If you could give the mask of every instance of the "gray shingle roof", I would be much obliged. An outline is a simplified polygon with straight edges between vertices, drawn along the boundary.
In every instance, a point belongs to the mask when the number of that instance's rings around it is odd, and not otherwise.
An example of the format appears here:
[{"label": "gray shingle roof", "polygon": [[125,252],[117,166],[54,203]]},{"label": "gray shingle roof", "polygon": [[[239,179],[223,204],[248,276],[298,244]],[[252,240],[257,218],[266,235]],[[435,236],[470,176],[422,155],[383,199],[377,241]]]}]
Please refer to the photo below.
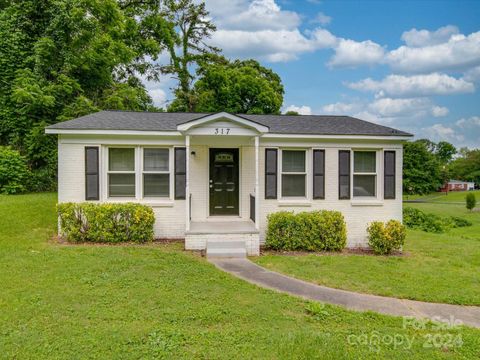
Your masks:
[{"label": "gray shingle roof", "polygon": [[[409,133],[347,116],[315,115],[251,115],[239,114],[237,115],[268,127],[270,133],[287,134],[343,135],[404,136],[413,136]],[[177,125],[201,118],[211,114],[203,113],[184,113],[150,112],[110,111],[101,111],[92,114],[80,117],[76,119],[55,124],[47,127],[47,129],[76,130],[125,130],[148,131],[177,131]]]}]

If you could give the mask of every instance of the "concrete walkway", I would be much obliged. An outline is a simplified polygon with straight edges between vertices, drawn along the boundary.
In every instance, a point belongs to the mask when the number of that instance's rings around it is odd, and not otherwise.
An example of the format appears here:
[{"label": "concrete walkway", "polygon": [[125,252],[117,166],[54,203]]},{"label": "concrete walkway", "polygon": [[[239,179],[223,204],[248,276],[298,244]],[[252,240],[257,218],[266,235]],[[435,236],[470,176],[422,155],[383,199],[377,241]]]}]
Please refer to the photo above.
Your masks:
[{"label": "concrete walkway", "polygon": [[284,292],[304,298],[332,304],[340,305],[352,310],[363,311],[368,310],[390,315],[401,316],[413,316],[417,318],[428,318],[439,321],[460,322],[467,325],[480,328],[480,307],[432,303],[379,296],[359,293],[320,286],[270,271],[253,263],[247,259],[237,259],[217,258],[208,260],[222,270],[247,281],[262,287]]}]

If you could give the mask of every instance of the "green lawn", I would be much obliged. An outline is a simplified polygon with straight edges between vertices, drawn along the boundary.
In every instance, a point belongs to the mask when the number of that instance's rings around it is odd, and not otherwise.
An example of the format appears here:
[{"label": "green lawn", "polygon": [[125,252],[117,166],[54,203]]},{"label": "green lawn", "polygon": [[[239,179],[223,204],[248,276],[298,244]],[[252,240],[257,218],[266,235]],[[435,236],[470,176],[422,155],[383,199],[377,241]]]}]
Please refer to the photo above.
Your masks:
[{"label": "green lawn", "polygon": [[[65,246],[49,241],[55,230],[54,194],[0,197],[0,359],[86,359],[104,358],[127,359],[189,358],[212,359],[258,358],[275,359],[364,359],[368,358],[411,359],[472,359],[480,356],[480,331],[466,328],[436,331],[431,324],[425,329],[403,328],[401,318],[347,311],[330,305],[312,307],[311,303],[296,298],[255,287],[218,270],[198,256],[182,251],[181,245],[109,246]],[[463,345],[442,348],[428,347],[432,335],[439,336],[440,343],[460,339]],[[379,335],[381,340],[377,347],[375,341]],[[412,347],[406,342],[413,338]]]},{"label": "green lawn", "polygon": [[477,201],[477,205],[480,206],[480,190],[476,190],[472,191],[454,191],[446,193],[444,192],[437,192],[426,195],[404,195],[404,200],[425,200],[431,202],[459,202],[465,204],[465,198],[467,193],[474,193],[476,197]]},{"label": "green lawn", "polygon": [[474,225],[470,227],[453,229],[447,233],[437,234],[409,230],[404,248],[406,256],[392,257],[365,255],[346,255],[340,254],[295,256],[268,255],[253,259],[259,264],[268,268],[316,283],[332,287],[374,294],[434,302],[474,305],[480,305],[480,212],[470,212],[462,204],[409,203],[405,205],[443,216],[454,215],[469,219]]}]

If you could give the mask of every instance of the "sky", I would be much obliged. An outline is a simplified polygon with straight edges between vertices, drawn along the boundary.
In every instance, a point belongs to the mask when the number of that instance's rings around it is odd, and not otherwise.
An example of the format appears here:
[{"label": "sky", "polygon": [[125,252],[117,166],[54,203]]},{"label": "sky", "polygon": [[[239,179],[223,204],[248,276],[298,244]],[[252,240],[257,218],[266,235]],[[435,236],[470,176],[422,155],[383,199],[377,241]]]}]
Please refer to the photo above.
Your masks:
[{"label": "sky", "polygon": [[[446,140],[458,147],[480,148],[480,1],[426,1],[396,1],[260,0],[206,0],[206,7],[218,29],[207,43],[223,48],[223,54],[230,58],[254,58],[280,75],[285,89],[283,111],[294,110],[302,114],[325,114],[348,115],[411,132],[418,138],[428,138],[434,141]],[[145,83],[156,105],[163,105],[172,98],[171,89],[175,84],[172,79],[162,78],[159,83]]]}]

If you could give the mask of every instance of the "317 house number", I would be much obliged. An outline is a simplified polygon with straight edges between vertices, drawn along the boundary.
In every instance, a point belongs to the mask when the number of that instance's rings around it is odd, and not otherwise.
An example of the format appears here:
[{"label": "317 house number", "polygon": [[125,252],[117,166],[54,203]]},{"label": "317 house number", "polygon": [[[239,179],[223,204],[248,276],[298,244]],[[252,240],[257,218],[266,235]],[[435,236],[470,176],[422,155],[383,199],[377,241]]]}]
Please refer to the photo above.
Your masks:
[{"label": "317 house number", "polygon": [[229,135],[230,132],[230,128],[215,128],[214,131],[214,135]]}]

